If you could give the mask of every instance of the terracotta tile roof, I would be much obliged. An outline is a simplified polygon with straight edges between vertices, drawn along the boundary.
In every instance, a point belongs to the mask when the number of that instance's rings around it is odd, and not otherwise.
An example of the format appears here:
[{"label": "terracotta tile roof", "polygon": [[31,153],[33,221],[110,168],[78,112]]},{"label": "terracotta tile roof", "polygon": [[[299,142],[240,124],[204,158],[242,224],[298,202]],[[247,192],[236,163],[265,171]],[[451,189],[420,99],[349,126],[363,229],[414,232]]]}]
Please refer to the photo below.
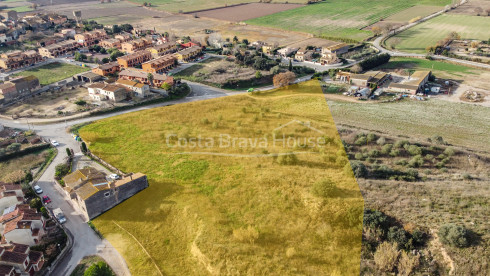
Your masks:
[{"label": "terracotta tile roof", "polygon": [[104,190],[109,188],[109,184],[104,173],[95,169],[91,167],[86,167],[88,168],[80,169],[68,175],[63,178],[67,187],[66,188],[69,192],[73,191],[83,199],[85,200],[100,190]]},{"label": "terracotta tile roof", "polygon": [[28,255],[29,255],[29,260],[30,258],[31,263],[36,263],[40,261],[43,255],[43,253],[38,251],[30,251]]},{"label": "terracotta tile roof", "polygon": [[102,70],[106,70],[110,69],[114,67],[118,67],[119,65],[116,61],[114,62],[106,63],[98,66],[98,68]]},{"label": "terracotta tile roof", "polygon": [[29,250],[29,245],[14,243],[12,243],[13,246],[12,251],[14,252],[27,254]]},{"label": "terracotta tile roof", "polygon": [[[139,69],[135,69],[131,68],[132,69],[126,69],[120,72],[119,74],[120,78],[122,76],[126,76],[138,78],[146,79],[148,75],[148,73]],[[164,74],[152,74],[154,79],[154,80],[161,81],[167,81],[171,78],[174,79]]]},{"label": "terracotta tile roof", "polygon": [[9,251],[4,251],[4,252],[0,257],[0,261],[6,262],[19,264],[23,264],[26,260],[28,256],[29,255],[21,253]]},{"label": "terracotta tile roof", "polygon": [[0,275],[13,275],[13,273],[15,269],[13,266],[9,265],[0,265]]}]

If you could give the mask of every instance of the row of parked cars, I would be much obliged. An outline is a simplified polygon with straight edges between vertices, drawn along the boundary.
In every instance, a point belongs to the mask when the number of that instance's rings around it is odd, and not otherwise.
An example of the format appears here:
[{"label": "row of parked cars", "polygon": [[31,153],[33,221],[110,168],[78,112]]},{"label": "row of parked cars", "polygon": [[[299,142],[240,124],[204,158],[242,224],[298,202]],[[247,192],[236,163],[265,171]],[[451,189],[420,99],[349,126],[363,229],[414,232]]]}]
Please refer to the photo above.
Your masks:
[{"label": "row of parked cars", "polygon": [[[53,214],[60,224],[62,224],[66,222],[66,218],[60,208],[57,208],[53,210]],[[42,200],[43,204],[50,204],[51,202],[51,200],[49,196],[48,195],[44,195],[43,197],[42,195]],[[41,187],[37,185],[36,184],[33,188],[35,192],[35,193],[39,195],[43,193],[43,191]]]}]

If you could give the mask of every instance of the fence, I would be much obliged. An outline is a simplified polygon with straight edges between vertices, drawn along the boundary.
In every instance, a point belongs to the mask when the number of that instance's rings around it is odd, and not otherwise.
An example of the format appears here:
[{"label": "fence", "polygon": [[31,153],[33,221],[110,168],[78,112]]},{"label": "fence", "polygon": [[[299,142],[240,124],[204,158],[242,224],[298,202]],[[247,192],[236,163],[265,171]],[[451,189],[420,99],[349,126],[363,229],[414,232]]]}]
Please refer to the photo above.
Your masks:
[{"label": "fence", "polygon": [[125,173],[110,164],[94,154],[89,151],[85,154],[88,156],[92,159],[98,162],[109,169],[109,170],[117,172],[120,175],[125,175]]}]

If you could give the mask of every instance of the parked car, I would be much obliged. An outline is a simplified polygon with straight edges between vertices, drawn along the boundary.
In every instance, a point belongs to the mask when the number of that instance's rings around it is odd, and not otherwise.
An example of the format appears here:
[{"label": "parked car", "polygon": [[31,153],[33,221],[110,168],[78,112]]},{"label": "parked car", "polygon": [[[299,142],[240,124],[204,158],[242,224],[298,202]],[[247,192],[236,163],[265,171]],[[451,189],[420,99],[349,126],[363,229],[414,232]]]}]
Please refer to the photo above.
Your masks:
[{"label": "parked car", "polygon": [[51,144],[55,147],[59,146],[59,144],[56,140],[52,140],[54,141],[51,141]]},{"label": "parked car", "polygon": [[117,180],[121,178],[120,177],[118,174],[110,174],[108,177],[113,180]]},{"label": "parked car", "polygon": [[59,208],[53,210],[53,213],[55,217],[61,225],[62,224],[66,222],[66,219],[61,209]]},{"label": "parked car", "polygon": [[51,203],[51,198],[50,200],[49,196],[46,195],[45,197],[44,195],[42,199],[44,204],[48,204]]},{"label": "parked car", "polygon": [[33,188],[37,195],[38,194],[42,194],[43,192],[43,191],[40,186],[36,185],[33,187]]}]

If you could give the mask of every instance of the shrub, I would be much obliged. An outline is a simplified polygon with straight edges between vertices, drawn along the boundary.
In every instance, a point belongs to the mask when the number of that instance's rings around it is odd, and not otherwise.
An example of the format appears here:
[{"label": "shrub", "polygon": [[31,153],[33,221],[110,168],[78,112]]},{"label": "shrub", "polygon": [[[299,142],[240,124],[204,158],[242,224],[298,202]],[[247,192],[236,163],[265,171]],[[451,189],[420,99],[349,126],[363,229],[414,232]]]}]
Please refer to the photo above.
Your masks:
[{"label": "shrub", "polygon": [[427,154],[425,157],[425,159],[428,161],[432,161],[430,160],[434,159],[434,156],[431,154]]},{"label": "shrub", "polygon": [[65,148],[66,152],[68,157],[71,157],[71,152],[69,148]]},{"label": "shrub", "polygon": [[101,261],[91,265],[90,267],[86,269],[83,275],[86,276],[111,276],[115,275],[111,268],[105,262]]},{"label": "shrub", "polygon": [[407,144],[409,144],[409,142],[405,140],[399,140],[394,143],[394,148],[402,148]]},{"label": "shrub", "polygon": [[409,144],[405,145],[405,148],[408,153],[413,156],[417,155],[421,155],[422,153],[422,149],[419,147],[415,145],[407,145]]},{"label": "shrub", "polygon": [[368,143],[373,141],[376,140],[377,137],[376,134],[372,133],[369,133],[367,136],[367,141]]},{"label": "shrub", "polygon": [[42,214],[45,218],[49,218],[49,215],[47,210],[44,206],[40,208],[40,210]]},{"label": "shrub", "polygon": [[82,141],[81,146],[81,150],[84,154],[87,153],[87,147],[84,141],[83,143]]},{"label": "shrub", "polygon": [[386,143],[386,139],[384,137],[380,137],[377,141],[376,143],[381,146],[382,146]]},{"label": "shrub", "polygon": [[454,155],[455,153],[454,149],[450,148],[446,148],[444,151],[444,154],[449,157]]},{"label": "shrub", "polygon": [[379,156],[379,154],[380,154],[378,150],[374,149],[372,150],[368,153],[369,156],[374,158],[375,157]]},{"label": "shrub", "polygon": [[394,226],[389,228],[387,235],[388,240],[398,245],[400,249],[407,248],[408,243],[409,241],[407,232],[404,229],[397,226]]},{"label": "shrub", "polygon": [[470,174],[466,173],[465,172],[462,176],[464,180],[471,180],[472,178],[472,176]]},{"label": "shrub", "polygon": [[386,155],[390,153],[393,147],[393,144],[386,144],[382,146],[381,151],[382,154]]},{"label": "shrub", "polygon": [[251,244],[255,244],[254,243],[259,237],[259,233],[255,228],[250,225],[246,228],[242,228],[234,229],[233,232],[233,236],[237,241],[242,242],[247,242]]},{"label": "shrub", "polygon": [[409,163],[408,162],[406,159],[400,159],[395,162],[396,165],[405,166]]},{"label": "shrub", "polygon": [[423,166],[424,162],[424,160],[421,155],[417,155],[415,156],[409,161],[408,165],[411,167],[418,167]]},{"label": "shrub", "polygon": [[469,236],[468,230],[462,226],[453,224],[452,223],[443,225],[439,228],[438,235],[442,243],[452,246],[460,248],[466,247],[470,245]]},{"label": "shrub", "polygon": [[367,177],[368,173],[368,169],[366,167],[362,162],[358,161],[352,161],[350,164],[350,166],[355,177],[358,178],[363,178]]},{"label": "shrub", "polygon": [[399,149],[394,148],[394,149],[391,150],[389,155],[393,157],[396,157],[400,155],[401,153]]},{"label": "shrub", "polygon": [[209,120],[206,118],[202,118],[201,121],[202,124],[209,124]]},{"label": "shrub", "polygon": [[298,163],[298,159],[296,155],[294,153],[290,152],[290,153],[284,155],[280,155],[278,158],[278,163],[281,165],[294,165]]},{"label": "shrub", "polygon": [[43,207],[42,203],[40,198],[36,197],[37,198],[32,199],[30,203],[29,202],[29,206],[33,209],[40,210],[41,207]]},{"label": "shrub", "polygon": [[403,251],[402,251],[399,259],[397,267],[399,275],[406,276],[410,275],[413,271],[415,269],[419,266],[420,262],[420,258],[419,255],[412,255]]},{"label": "shrub", "polygon": [[364,211],[363,222],[364,227],[368,227],[373,229],[377,228],[383,230],[383,231],[387,228],[388,224],[388,218],[383,212],[376,210],[367,209]]},{"label": "shrub", "polygon": [[58,164],[55,168],[55,179],[59,180],[60,179],[64,177],[64,176],[70,172],[70,168],[67,164],[61,163],[63,164]]},{"label": "shrub", "polygon": [[21,149],[21,144],[19,143],[13,143],[11,144],[6,147],[6,151],[11,152],[16,152]]},{"label": "shrub", "polygon": [[75,100],[75,104],[80,106],[84,106],[88,103],[84,100],[80,99],[76,101]]},{"label": "shrub", "polygon": [[358,153],[355,154],[355,159],[360,160],[364,159],[363,158],[363,154],[358,152]]},{"label": "shrub", "polygon": [[424,245],[425,241],[427,236],[426,235],[423,231],[417,229],[412,232],[412,236],[413,244],[416,246],[420,246]]},{"label": "shrub", "polygon": [[335,196],[337,192],[337,188],[335,183],[330,179],[323,179],[313,184],[312,190],[312,194],[319,197],[325,197],[323,198],[331,197]]},{"label": "shrub", "polygon": [[446,143],[442,137],[437,135],[434,136],[429,139],[432,143],[438,144],[441,145],[447,144]]},{"label": "shrub", "polygon": [[414,169],[409,169],[406,171],[406,175],[407,175],[413,178],[413,179],[417,179],[419,176],[418,171]]},{"label": "shrub", "polygon": [[360,136],[360,137],[356,139],[355,144],[359,146],[364,145],[368,144],[367,143],[367,137],[365,136]]},{"label": "shrub", "polygon": [[392,272],[396,266],[400,253],[398,249],[396,244],[391,244],[388,242],[384,242],[378,246],[374,255],[374,260],[377,268],[382,271],[387,272]]}]

